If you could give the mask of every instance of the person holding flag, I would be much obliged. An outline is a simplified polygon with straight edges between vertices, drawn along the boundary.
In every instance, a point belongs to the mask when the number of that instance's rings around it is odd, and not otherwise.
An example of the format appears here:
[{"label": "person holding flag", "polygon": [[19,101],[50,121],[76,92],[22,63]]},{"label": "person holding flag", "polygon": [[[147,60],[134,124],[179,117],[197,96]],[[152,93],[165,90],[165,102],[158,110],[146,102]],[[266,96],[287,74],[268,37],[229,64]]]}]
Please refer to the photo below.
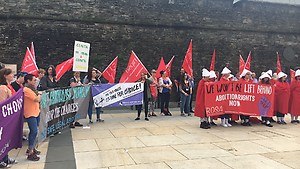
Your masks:
[{"label": "person holding flag", "polygon": [[41,91],[50,89],[54,88],[59,87],[56,79],[56,74],[55,67],[52,65],[50,65],[46,70],[45,76],[41,79],[40,84],[38,90]]},{"label": "person holding flag", "polygon": [[206,68],[202,69],[202,79],[199,81],[197,90],[196,99],[195,111],[194,115],[200,118],[200,128],[204,129],[208,129],[210,128],[208,120],[205,109],[205,83],[208,82],[209,82],[210,73]]},{"label": "person holding flag", "polygon": [[[146,73],[141,73],[141,77],[140,80],[137,81],[142,83],[144,87],[143,96],[144,107],[145,113],[145,120],[148,121],[149,121],[148,116],[148,108],[149,100],[151,99],[150,84],[154,83],[153,82],[153,78],[151,77],[147,78]],[[136,105],[136,108],[138,112],[137,118],[134,120],[140,120],[140,116],[142,109],[142,104],[140,105]]]}]

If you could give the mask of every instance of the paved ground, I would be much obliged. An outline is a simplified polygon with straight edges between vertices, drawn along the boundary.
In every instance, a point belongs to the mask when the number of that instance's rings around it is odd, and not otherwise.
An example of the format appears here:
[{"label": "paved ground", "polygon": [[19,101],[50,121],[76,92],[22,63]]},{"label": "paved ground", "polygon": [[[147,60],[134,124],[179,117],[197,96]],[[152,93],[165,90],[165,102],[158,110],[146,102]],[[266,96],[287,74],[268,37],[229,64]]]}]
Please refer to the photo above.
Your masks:
[{"label": "paved ground", "polygon": [[[270,169],[277,168],[281,169],[292,168],[300,168],[300,125],[289,124],[285,125],[274,124],[274,128],[269,128],[260,124],[249,127],[244,127],[239,125],[228,128],[217,126],[209,130],[204,130],[199,128],[199,119],[196,117],[180,117],[178,108],[173,110],[173,117],[167,117],[160,116],[156,117],[151,117],[149,123],[144,120],[134,121],[136,115],[135,112],[127,109],[123,110],[115,110],[105,111],[104,117],[105,123],[95,123],[90,125],[90,129],[77,128],[70,131],[69,129],[64,130],[62,134],[50,139],[50,143],[46,142],[41,145],[39,149],[43,152],[41,161],[37,162],[28,162],[25,158],[25,148],[19,150],[15,150],[10,153],[11,157],[19,159],[19,163],[11,168],[31,169],[50,168],[74,168],[85,169],[176,169],[229,168],[239,169],[244,168],[255,168]],[[87,120],[80,121],[87,126]],[[288,117],[285,121],[289,121]],[[60,165],[65,167],[57,167]],[[47,150],[48,154],[46,159]]]}]

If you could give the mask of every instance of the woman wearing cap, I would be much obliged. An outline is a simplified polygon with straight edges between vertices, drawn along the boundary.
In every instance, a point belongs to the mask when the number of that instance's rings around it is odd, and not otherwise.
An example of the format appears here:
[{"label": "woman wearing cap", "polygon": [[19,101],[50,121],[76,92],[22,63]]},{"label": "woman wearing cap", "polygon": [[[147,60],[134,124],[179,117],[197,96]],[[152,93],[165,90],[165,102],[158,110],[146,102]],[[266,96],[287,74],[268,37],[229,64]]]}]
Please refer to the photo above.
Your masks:
[{"label": "woman wearing cap", "polygon": [[24,92],[24,116],[28,124],[29,130],[30,130],[28,140],[28,148],[26,152],[28,154],[27,159],[31,161],[37,161],[41,158],[37,156],[41,152],[35,149],[36,145],[36,139],[38,131],[38,128],[40,120],[40,110],[39,105],[40,99],[40,95],[36,89],[35,90],[36,79],[34,75],[30,74],[27,74],[24,79],[25,83]]},{"label": "woman wearing cap", "polygon": [[45,76],[40,80],[40,84],[38,90],[42,91],[45,90],[46,90],[58,87],[58,84],[56,80],[56,71],[54,66],[52,65],[50,65],[46,70]]},{"label": "woman wearing cap", "polygon": [[[9,84],[13,81],[14,77],[14,76],[11,69],[3,68],[0,71],[0,102],[1,102],[7,99],[16,93],[12,86]],[[16,160],[12,159],[8,157],[8,154],[6,154],[0,161],[0,168],[10,167],[9,166],[9,164],[12,164],[17,163]]]},{"label": "woman wearing cap", "polygon": [[289,111],[291,114],[291,123],[299,123],[298,116],[300,116],[300,83],[300,69],[298,69],[295,74],[295,80],[292,81],[290,88],[290,111]]},{"label": "woman wearing cap", "polygon": [[289,84],[285,81],[287,80],[287,76],[285,73],[281,72],[279,73],[278,74],[278,80],[275,84],[275,110],[277,118],[277,123],[280,124],[286,124],[285,120],[284,122],[284,117],[288,112],[289,105],[290,89]]},{"label": "woman wearing cap", "polygon": [[192,86],[189,80],[188,80],[189,78],[186,72],[181,76],[183,76],[179,82],[180,101],[181,105],[180,106],[181,116],[185,117],[187,112],[188,116],[191,116],[190,109],[190,103],[192,91]]},{"label": "woman wearing cap", "polygon": [[[209,82],[216,82],[217,81],[217,77],[215,71],[210,71]],[[210,116],[209,120],[210,120],[209,124],[214,126],[218,125],[215,123],[213,123],[215,122],[213,121],[218,119],[218,116]]]},{"label": "woman wearing cap", "polygon": [[[271,81],[271,77],[268,73],[264,73],[259,77],[260,81],[259,84],[271,85],[270,79]],[[273,127],[273,125],[271,123],[271,117],[263,116],[262,117],[262,124],[263,124],[269,127]]]},{"label": "woman wearing cap", "polygon": [[[248,70],[244,69],[240,76],[240,78],[239,82],[248,83],[253,83],[253,81],[251,79],[251,72]],[[241,125],[246,126],[251,126],[251,124],[249,120],[250,118],[250,116],[246,115],[240,115],[241,121]]]},{"label": "woman wearing cap", "polygon": [[[223,67],[222,73],[221,71],[222,76],[220,80],[220,82],[228,82],[231,80],[229,79],[231,71],[226,67],[224,69]],[[229,114],[225,114],[221,116],[221,126],[225,127],[229,127],[233,126],[229,123],[229,119],[230,115]]]},{"label": "woman wearing cap", "polygon": [[209,129],[210,128],[208,120],[205,109],[205,83],[208,82],[209,82],[210,73],[207,69],[203,69],[202,72],[202,79],[199,81],[197,90],[196,99],[194,114],[195,116],[200,117],[200,128],[207,129]]},{"label": "woman wearing cap", "polygon": [[160,70],[161,78],[159,78],[159,91],[161,94],[161,115],[172,116],[172,115],[169,110],[169,108],[170,92],[172,87],[172,83],[170,79],[166,75],[166,71],[162,70],[161,72]]}]

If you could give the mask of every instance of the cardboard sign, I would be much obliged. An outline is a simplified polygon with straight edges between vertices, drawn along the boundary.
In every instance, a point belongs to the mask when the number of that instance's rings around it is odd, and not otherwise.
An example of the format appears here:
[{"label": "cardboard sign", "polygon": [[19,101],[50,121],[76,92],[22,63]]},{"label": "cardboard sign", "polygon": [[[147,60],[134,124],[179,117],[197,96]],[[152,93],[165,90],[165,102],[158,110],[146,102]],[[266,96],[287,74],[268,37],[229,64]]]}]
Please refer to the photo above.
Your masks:
[{"label": "cardboard sign", "polygon": [[77,41],[75,41],[74,48],[74,58],[73,71],[88,72],[89,57],[90,45],[91,44],[83,42]]}]

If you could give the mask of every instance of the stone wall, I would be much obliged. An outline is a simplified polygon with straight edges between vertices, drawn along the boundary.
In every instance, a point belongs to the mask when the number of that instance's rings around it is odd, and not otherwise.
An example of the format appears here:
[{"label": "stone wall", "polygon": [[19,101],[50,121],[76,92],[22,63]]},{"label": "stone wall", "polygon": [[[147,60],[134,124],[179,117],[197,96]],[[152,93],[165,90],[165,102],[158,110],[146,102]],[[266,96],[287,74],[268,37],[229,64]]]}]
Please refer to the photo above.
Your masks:
[{"label": "stone wall", "polygon": [[[202,67],[209,67],[212,52],[215,47],[217,51],[216,69],[220,70],[227,62],[235,73],[237,69],[239,54],[243,54],[245,61],[249,50],[253,52],[252,70],[258,73],[265,70],[276,68],[276,50],[282,55],[285,49],[288,48],[287,57],[282,56],[281,60],[285,71],[292,67],[299,66],[300,41],[300,6],[241,1],[232,6],[233,0],[108,0],[55,0],[51,1],[41,0],[23,0],[7,2],[0,0],[0,62],[15,63],[20,67],[25,53],[25,48],[33,41],[35,45],[38,67],[45,67],[50,64],[56,65],[72,56],[74,41],[78,40],[91,43],[91,65],[97,67],[102,70],[112,61],[115,56],[119,56],[119,63],[117,75],[118,80],[126,66],[131,50],[135,52],[149,70],[158,66],[159,58],[165,56],[166,63],[174,54],[176,57],[173,67],[174,78],[179,71],[190,40],[193,39],[193,62],[196,79],[200,78]],[[63,81],[69,78],[70,73],[61,80]]]}]

